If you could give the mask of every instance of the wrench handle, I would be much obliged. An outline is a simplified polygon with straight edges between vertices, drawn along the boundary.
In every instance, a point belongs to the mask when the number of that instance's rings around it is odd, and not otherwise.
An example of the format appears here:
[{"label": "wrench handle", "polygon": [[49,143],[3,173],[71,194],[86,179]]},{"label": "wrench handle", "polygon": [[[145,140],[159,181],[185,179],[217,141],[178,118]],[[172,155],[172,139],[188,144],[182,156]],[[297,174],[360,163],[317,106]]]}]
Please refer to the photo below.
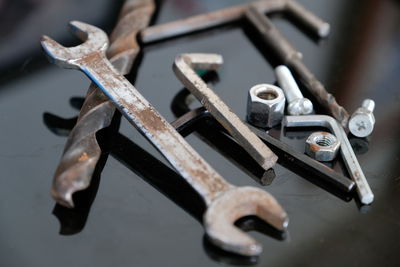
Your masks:
[{"label": "wrench handle", "polygon": [[114,103],[117,108],[127,119],[136,128],[161,152],[170,163],[180,174],[203,198],[208,205],[219,193],[233,187],[223,179],[184,139],[156,110],[136,89],[126,78],[118,73],[102,53],[98,53],[91,56],[90,60],[83,58],[80,65],[82,70]]}]

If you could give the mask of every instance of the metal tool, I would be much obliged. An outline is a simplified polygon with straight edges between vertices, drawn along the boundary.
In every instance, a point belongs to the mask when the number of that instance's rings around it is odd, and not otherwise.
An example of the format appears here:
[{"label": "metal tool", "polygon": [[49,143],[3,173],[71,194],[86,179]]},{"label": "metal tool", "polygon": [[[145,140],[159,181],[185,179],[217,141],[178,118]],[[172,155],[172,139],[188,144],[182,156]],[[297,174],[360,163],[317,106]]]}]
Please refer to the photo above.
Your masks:
[{"label": "metal tool", "polygon": [[[155,7],[153,0],[126,0],[120,13],[119,21],[111,36],[111,46],[107,54],[116,68],[122,74],[128,73],[140,49],[135,38],[137,33],[141,30],[140,37],[143,44],[159,41],[200,30],[206,29],[235,21],[243,17],[248,4],[228,8],[164,24],[146,28],[154,11]],[[87,187],[90,182],[93,171],[98,161],[101,152],[96,140],[96,132],[108,126],[115,110],[114,106],[95,84],[92,84],[89,89],[76,126],[71,133],[67,143],[59,166],[54,177],[52,192],[53,197],[61,204],[68,207],[73,207],[72,193]],[[264,0],[252,2],[263,13],[276,12],[286,12],[319,36],[324,38],[329,32],[329,25],[292,0]]]},{"label": "metal tool", "polygon": [[356,185],[358,195],[362,204],[369,204],[373,202],[374,196],[355,155],[348,139],[345,131],[335,119],[329,116],[323,115],[304,115],[302,116],[286,116],[283,121],[284,126],[289,127],[301,127],[316,126],[329,128],[338,139],[341,143],[341,147],[340,151],[350,176]]},{"label": "metal tool", "polygon": [[[94,171],[101,154],[101,150],[96,139],[96,133],[100,130],[109,126],[114,114],[115,108],[111,100],[99,89],[95,83],[92,83],[89,88],[77,122],[75,126],[72,130],[66,143],[63,154],[54,176],[51,194],[56,201],[62,205],[70,208],[74,206],[72,195],[77,191],[87,188],[90,183]],[[136,40],[136,36],[138,32],[149,24],[152,15],[155,9],[155,5],[153,0],[126,0],[121,10],[119,19],[115,28],[111,36],[111,46],[106,53],[116,70],[123,75],[128,74],[134,61],[139,53],[140,48]]]},{"label": "metal tool", "polygon": [[230,109],[196,73],[193,69],[201,69],[214,70],[223,64],[222,56],[215,54],[199,54],[193,53],[191,54],[181,54],[176,56],[173,69],[177,77],[183,84],[201,103],[226,129],[233,137],[255,160],[260,166],[267,170],[274,166],[277,160],[277,156],[239,119],[237,115],[230,110]]},{"label": "metal tool", "polygon": [[338,153],[340,146],[340,142],[335,136],[330,133],[321,131],[319,132],[315,132],[310,135],[306,140],[305,152],[310,156],[316,160],[325,162],[327,161],[331,161],[335,158]]},{"label": "metal tool", "polygon": [[[348,178],[304,154],[297,151],[293,148],[269,135],[266,131],[247,124],[247,125],[262,141],[266,143],[271,150],[278,155],[278,162],[294,172],[302,176],[305,174],[307,178],[315,178],[310,181],[317,182],[321,186],[321,182],[326,184],[329,186],[324,188],[329,189],[333,188],[345,192],[350,192],[354,187],[354,182]],[[202,107],[201,108],[190,110],[188,101],[189,91],[185,90],[181,90],[174,98],[171,105],[175,115],[179,117],[172,123],[177,130],[182,133],[191,125],[205,119],[214,119],[208,111]],[[219,128],[225,130],[220,124],[214,122],[213,127],[217,125],[216,130]]]},{"label": "metal tool", "polygon": [[140,38],[143,43],[157,42],[163,40],[183,35],[197,31],[204,30],[223,25],[236,21],[244,17],[245,12],[251,4],[261,13],[283,12],[287,13],[320,37],[326,37],[329,33],[330,28],[329,24],[325,22],[293,0],[262,0],[260,1],[255,1],[248,4],[240,5],[202,14],[179,20],[163,24],[150,27],[143,30],[140,34]]},{"label": "metal tool", "polygon": [[375,107],[375,102],[371,99],[365,99],[362,104],[362,106],[355,111],[352,115],[349,121],[349,129],[352,134],[358,137],[365,137],[369,136],[372,132],[374,127],[375,122],[375,118],[373,114],[373,111]]},{"label": "metal tool", "polygon": [[295,80],[289,69],[285,65],[281,65],[275,68],[275,75],[277,79],[279,85],[283,90],[287,100],[288,104],[287,110],[290,115],[305,115],[310,114],[313,110],[313,106],[312,102],[308,99],[304,98]]},{"label": "metal tool", "polygon": [[282,35],[269,19],[254,5],[248,8],[245,13],[246,17],[257,30],[265,43],[272,48],[283,64],[286,65],[296,73],[300,80],[309,91],[324,108],[346,128],[349,116],[346,110],[337,103],[335,99],[316,78],[302,61],[302,56]]},{"label": "metal tool", "polygon": [[255,215],[268,222],[275,227],[282,230],[287,227],[288,221],[286,213],[270,194],[260,189],[249,187],[235,187],[227,182],[207,163],[201,157],[184,139],[124,77],[117,72],[105,56],[105,52],[108,46],[107,34],[95,27],[81,22],[73,21],[70,25],[74,33],[79,37],[86,40],[83,44],[70,48],[65,48],[47,36],[42,37],[42,46],[46,52],[56,64],[65,68],[80,69],[95,82],[114,103],[119,110],[167,159],[171,164],[182,176],[203,198],[208,208],[204,216],[204,226],[208,235],[215,244],[227,250],[246,255],[258,255],[262,249],[261,245],[252,238],[234,226],[234,222],[243,216]]},{"label": "metal tool", "polygon": [[285,97],[283,91],[279,87],[269,84],[259,84],[252,87],[249,91],[247,105],[247,121],[251,123],[252,125],[264,128],[270,128],[280,124],[282,120],[284,112],[285,106]]}]

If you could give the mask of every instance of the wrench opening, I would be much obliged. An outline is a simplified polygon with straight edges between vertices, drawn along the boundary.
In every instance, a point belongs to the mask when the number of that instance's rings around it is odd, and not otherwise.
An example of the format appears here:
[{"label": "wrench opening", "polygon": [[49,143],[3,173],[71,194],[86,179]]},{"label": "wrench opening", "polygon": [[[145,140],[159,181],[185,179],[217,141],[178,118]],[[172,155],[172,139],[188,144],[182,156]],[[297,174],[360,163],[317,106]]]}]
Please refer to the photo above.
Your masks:
[{"label": "wrench opening", "polygon": [[80,39],[84,43],[73,47],[65,47],[46,35],[42,36],[41,41],[42,48],[43,48],[51,62],[63,68],[80,69],[79,61],[98,53],[99,51],[104,52],[107,50],[109,42],[107,36],[104,32],[93,26],[79,21],[71,21],[69,24],[69,28],[74,35]]}]

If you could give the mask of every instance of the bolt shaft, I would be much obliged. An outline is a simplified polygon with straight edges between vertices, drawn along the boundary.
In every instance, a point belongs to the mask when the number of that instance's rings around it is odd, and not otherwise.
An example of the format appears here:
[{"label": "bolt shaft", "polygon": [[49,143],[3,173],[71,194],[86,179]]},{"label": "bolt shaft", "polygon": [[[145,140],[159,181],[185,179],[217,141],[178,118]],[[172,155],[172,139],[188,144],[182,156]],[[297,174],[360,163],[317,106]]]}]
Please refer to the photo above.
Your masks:
[{"label": "bolt shaft", "polygon": [[362,107],[371,112],[372,113],[375,107],[375,102],[371,99],[365,99],[362,104]]},{"label": "bolt shaft", "polygon": [[289,103],[296,99],[303,98],[303,96],[292,74],[289,69],[285,66],[281,65],[277,67],[276,66],[275,71],[276,77],[278,81],[279,86],[282,88]]}]

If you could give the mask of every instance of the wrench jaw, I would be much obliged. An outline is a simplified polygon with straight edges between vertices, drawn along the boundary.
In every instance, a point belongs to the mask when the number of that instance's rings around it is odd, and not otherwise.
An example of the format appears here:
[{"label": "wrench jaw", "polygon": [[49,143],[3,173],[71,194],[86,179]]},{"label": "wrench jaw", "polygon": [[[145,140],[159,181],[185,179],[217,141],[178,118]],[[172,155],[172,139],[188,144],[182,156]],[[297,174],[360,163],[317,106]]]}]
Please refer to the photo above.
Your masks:
[{"label": "wrench jaw", "polygon": [[272,195],[260,189],[252,187],[236,187],[219,195],[209,206],[204,216],[204,223],[206,232],[211,241],[216,245],[228,251],[246,256],[258,256],[262,251],[262,245],[233,224],[242,217],[254,215],[267,222],[277,229],[282,231],[286,229],[288,225],[288,218],[287,214]]},{"label": "wrench jaw", "polygon": [[96,27],[79,21],[70,21],[69,26],[72,33],[80,39],[83,43],[74,47],[65,47],[46,35],[42,36],[41,40],[41,44],[51,63],[53,63],[63,68],[78,69],[80,68],[80,62],[94,55],[99,53],[99,52],[105,56],[105,51],[107,50],[109,43],[107,35],[103,31]]}]

